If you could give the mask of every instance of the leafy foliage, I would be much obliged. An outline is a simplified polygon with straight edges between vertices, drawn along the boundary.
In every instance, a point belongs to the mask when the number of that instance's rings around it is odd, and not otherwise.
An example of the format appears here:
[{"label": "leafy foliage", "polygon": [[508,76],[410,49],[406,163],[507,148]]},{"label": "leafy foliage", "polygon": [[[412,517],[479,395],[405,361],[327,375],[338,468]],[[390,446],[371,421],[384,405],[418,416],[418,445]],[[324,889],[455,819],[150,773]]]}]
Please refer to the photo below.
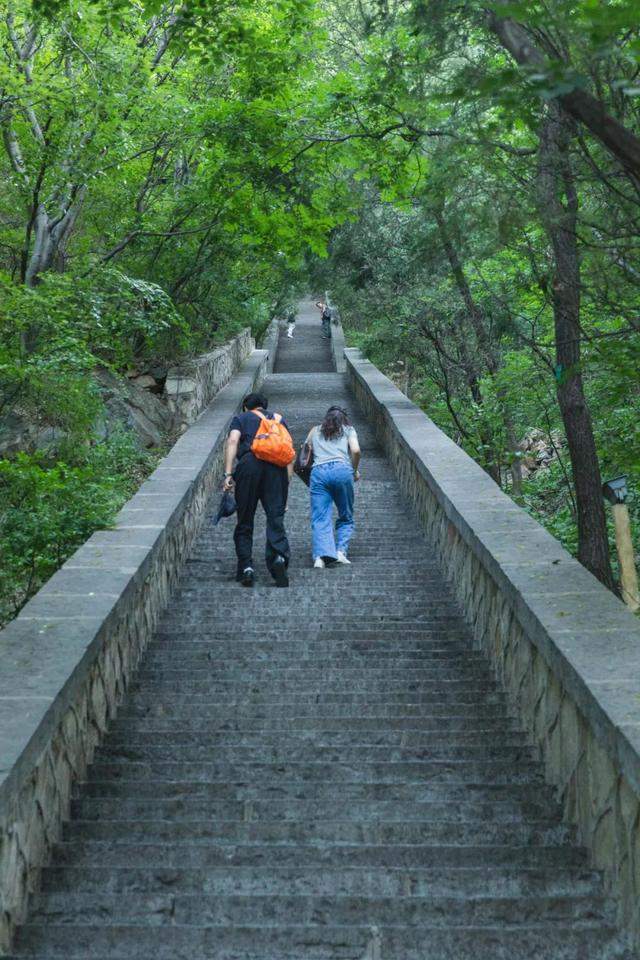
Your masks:
[{"label": "leafy foliage", "polygon": [[39,455],[20,454],[13,460],[0,460],[0,551],[4,559],[0,571],[0,623],[10,619],[22,605],[95,529],[109,525],[117,511],[133,492],[154,463],[153,456],[140,452],[129,433],[114,433],[108,440],[84,451],[73,466],[61,460],[51,463]]},{"label": "leafy foliage", "polygon": [[0,617],[8,617],[89,532],[109,522],[137,476],[151,465],[127,436],[102,442],[96,434],[101,402],[91,374],[97,364],[121,373],[174,363],[183,355],[206,351],[250,324],[257,336],[299,283],[306,248],[324,255],[328,231],[343,216],[331,192],[330,175],[304,162],[305,141],[295,125],[305,123],[305,89],[317,82],[305,48],[319,37],[315,11],[305,0],[173,4],[58,0],[33,4],[28,0],[8,0],[0,13],[0,401],[0,418],[27,420],[52,436],[46,451],[1,461],[2,484]]},{"label": "leafy foliage", "polygon": [[[637,317],[637,281],[639,270],[637,181],[587,129],[574,124],[569,131],[569,161],[576,190],[580,364],[570,369],[557,362],[555,291],[567,278],[556,273],[556,254],[540,194],[540,135],[554,98],[581,89],[598,99],[602,108],[634,134],[640,127],[635,87],[636,58],[640,40],[636,3],[496,3],[491,6],[499,17],[512,17],[545,57],[545,66],[519,68],[499,45],[488,27],[485,4],[445,4],[416,0],[403,4],[361,3],[358,14],[339,1],[329,2],[327,19],[340,89],[340,118],[331,139],[349,143],[342,161],[361,204],[360,217],[333,231],[329,260],[313,264],[317,286],[328,287],[341,307],[351,342],[358,344],[453,437],[575,553],[578,549],[575,469],[572,442],[557,406],[558,389],[581,375],[603,476],[628,473],[632,489],[640,487],[639,395],[640,333]],[[550,467],[523,475],[521,442],[533,429],[546,433],[555,458]]]}]

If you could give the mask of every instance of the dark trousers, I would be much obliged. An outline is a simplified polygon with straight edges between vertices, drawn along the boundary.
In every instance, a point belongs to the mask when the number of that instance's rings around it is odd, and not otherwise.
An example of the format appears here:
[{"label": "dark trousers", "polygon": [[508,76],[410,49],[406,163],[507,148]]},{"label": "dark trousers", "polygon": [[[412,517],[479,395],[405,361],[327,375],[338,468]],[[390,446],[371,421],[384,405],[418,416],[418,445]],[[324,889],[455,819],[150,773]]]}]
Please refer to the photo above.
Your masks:
[{"label": "dark trousers", "polygon": [[331,319],[330,315],[324,316],[323,314],[322,319],[323,336],[330,338],[331,336]]},{"label": "dark trousers", "polygon": [[234,538],[238,563],[238,574],[248,566],[253,566],[252,555],[255,512],[260,501],[265,512],[267,521],[266,536],[266,563],[270,572],[276,558],[282,554],[288,566],[290,550],[284,526],[284,516],[288,493],[288,477],[286,469],[258,459],[251,453],[247,453],[240,460],[234,473],[237,510],[237,523],[234,534]]}]

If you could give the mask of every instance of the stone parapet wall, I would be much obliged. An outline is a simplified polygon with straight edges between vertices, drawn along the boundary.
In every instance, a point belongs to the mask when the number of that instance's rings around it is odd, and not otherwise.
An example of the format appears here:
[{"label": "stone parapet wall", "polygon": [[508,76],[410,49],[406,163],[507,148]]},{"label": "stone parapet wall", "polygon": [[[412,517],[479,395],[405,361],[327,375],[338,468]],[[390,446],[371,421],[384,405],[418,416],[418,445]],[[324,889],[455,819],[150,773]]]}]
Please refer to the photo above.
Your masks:
[{"label": "stone parapet wall", "polygon": [[331,331],[331,341],[330,346],[335,370],[339,373],[345,373],[347,369],[345,355],[345,350],[346,344],[339,310],[332,301],[329,291],[325,291],[325,300],[331,311],[332,318]]},{"label": "stone parapet wall", "polygon": [[493,482],[486,473],[357,350],[347,349],[347,376],[357,400],[375,424],[378,435],[394,465],[404,492],[414,505],[474,633],[475,645],[489,657],[499,680],[504,684],[513,710],[539,750],[549,782],[557,788],[566,819],[576,826],[580,842],[588,849],[593,865],[604,872],[607,885],[619,905],[619,923],[630,930],[635,944],[640,947],[640,625],[627,609]]},{"label": "stone parapet wall", "polygon": [[221,477],[223,444],[229,422],[244,395],[262,384],[268,359],[265,351],[254,351],[246,364],[177,443],[118,516],[113,529],[95,532],[0,634],[0,954],[8,952],[14,927],[24,919],[29,894],[37,888],[41,871],[68,815],[73,784],[83,777],[108,723],[114,716],[143,651],[177,581],[182,566],[203,519],[206,501]]},{"label": "stone parapet wall", "polygon": [[254,342],[249,328],[245,328],[242,332],[222,347],[207,354],[195,358],[169,370],[167,376],[164,389],[165,399],[174,419],[175,426],[180,430],[193,423],[222,387],[230,381],[254,348]]},{"label": "stone parapet wall", "polygon": [[345,354],[345,340],[344,333],[339,313],[334,308],[333,313],[331,331],[331,348],[332,356],[336,372],[341,373],[345,373],[347,369]]},{"label": "stone parapet wall", "polygon": [[260,341],[260,348],[268,352],[267,369],[268,374],[273,373],[277,354],[279,338],[281,329],[284,325],[284,321],[280,321],[278,318],[274,318],[270,323]]}]

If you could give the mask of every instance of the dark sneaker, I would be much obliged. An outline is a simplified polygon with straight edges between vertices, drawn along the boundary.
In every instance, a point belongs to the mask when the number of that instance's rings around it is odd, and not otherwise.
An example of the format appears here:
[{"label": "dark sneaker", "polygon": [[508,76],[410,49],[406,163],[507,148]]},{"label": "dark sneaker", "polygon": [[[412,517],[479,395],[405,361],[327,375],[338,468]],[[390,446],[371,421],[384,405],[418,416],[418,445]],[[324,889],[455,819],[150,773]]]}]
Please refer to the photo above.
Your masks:
[{"label": "dark sneaker", "polygon": [[254,583],[255,577],[254,571],[252,567],[246,567],[243,571],[239,579],[242,586],[247,587],[253,587]]},{"label": "dark sneaker", "polygon": [[273,564],[271,572],[277,587],[289,587],[289,580],[287,572],[285,558],[280,555]]}]

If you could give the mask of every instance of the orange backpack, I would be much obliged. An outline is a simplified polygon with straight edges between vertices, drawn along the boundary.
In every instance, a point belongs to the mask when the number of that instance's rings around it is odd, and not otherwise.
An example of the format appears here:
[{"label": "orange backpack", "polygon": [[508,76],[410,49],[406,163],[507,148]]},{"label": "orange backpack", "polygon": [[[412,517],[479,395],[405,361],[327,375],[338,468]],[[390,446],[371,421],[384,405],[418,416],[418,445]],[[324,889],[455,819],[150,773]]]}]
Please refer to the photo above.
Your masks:
[{"label": "orange backpack", "polygon": [[274,419],[269,419],[254,409],[252,412],[259,416],[263,423],[263,430],[257,433],[252,443],[251,450],[255,457],[261,460],[272,463],[281,467],[285,467],[295,459],[295,452],[291,436],[286,428],[281,422],[280,414],[274,414]]}]

